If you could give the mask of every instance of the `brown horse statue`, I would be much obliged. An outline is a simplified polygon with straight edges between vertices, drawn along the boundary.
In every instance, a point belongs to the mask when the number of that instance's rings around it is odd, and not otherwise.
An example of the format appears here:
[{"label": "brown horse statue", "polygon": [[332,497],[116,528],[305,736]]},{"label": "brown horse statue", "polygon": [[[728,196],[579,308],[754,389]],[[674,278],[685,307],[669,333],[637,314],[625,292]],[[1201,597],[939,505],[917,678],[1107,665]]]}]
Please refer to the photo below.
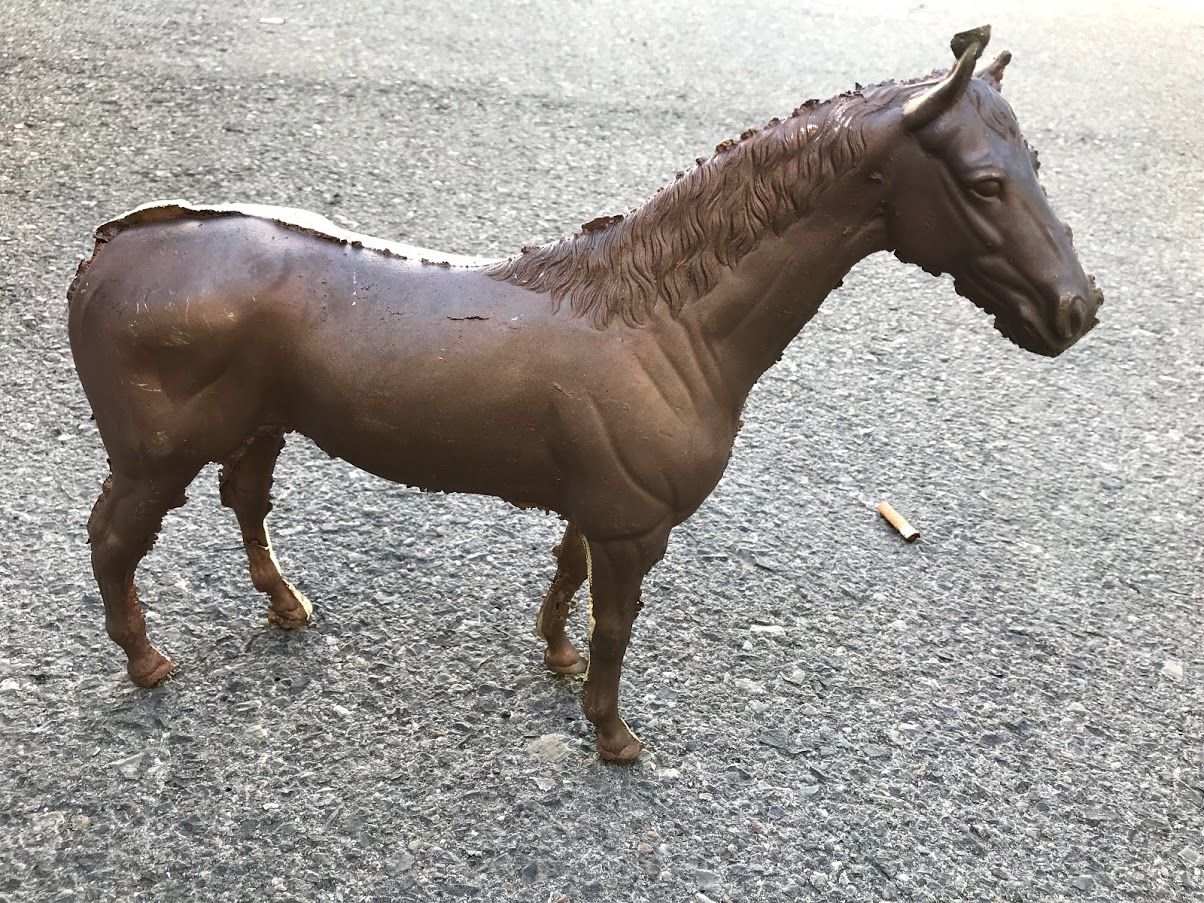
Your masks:
[{"label": "brown horse statue", "polygon": [[[221,462],[220,499],[237,514],[255,587],[270,597],[269,619],[286,628],[307,624],[311,604],[281,573],[265,528],[273,470],[285,433],[302,432],[322,449],[386,479],[428,490],[484,494],[558,513],[567,521],[556,574],[538,617],[548,668],[562,674],[586,673],[582,702],[604,759],[628,763],[643,749],[619,714],[618,682],[645,575],[665,552],[670,531],[702,505],[725,471],[748,393],[856,262],[882,249],[933,274],[952,273],[956,291],[993,315],[998,330],[1023,349],[1059,355],[1091,328],[1103,296],[1078,261],[1069,229],[1055,217],[1037,180],[1037,162],[999,88],[1008,53],[974,74],[990,30],[984,27],[955,37],[953,69],[903,83],[889,82],[802,105],[790,116],[727,141],[627,216],[599,217],[573,236],[496,262],[451,257],[344,231],[318,216],[281,208],[191,206],[179,201],[144,207],[99,227],[95,252],[80,268],[69,292],[69,340],[112,469],[88,523],[94,572],[104,601],[108,634],[125,650],[133,682],[153,687],[175,668],[148,640],[134,585],[135,568],[152,545],[166,510],[184,504],[186,487],[208,462]],[[572,596],[590,580],[589,667],[564,632]]]}]

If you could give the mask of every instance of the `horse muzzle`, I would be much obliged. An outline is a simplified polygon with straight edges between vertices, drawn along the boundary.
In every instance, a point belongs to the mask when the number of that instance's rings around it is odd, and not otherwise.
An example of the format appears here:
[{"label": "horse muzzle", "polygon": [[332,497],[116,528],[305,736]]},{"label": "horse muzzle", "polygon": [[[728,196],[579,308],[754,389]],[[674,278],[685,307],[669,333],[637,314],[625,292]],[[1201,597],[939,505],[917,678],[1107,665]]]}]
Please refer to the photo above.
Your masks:
[{"label": "horse muzzle", "polygon": [[1071,344],[1081,338],[1098,323],[1097,313],[1104,300],[1103,295],[1094,276],[1088,276],[1089,287],[1087,293],[1065,292],[1060,295],[1056,311],[1055,324],[1059,337]]}]

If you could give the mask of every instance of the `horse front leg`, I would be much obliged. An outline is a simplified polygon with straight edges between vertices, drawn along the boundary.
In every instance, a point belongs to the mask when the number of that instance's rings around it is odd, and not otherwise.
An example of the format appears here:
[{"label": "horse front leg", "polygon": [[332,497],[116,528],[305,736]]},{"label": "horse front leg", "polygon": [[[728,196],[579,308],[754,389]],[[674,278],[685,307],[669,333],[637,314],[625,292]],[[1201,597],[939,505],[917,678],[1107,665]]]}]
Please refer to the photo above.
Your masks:
[{"label": "horse front leg", "polygon": [[572,607],[573,596],[587,578],[587,564],[584,540],[579,531],[570,523],[566,528],[563,538],[553,551],[557,559],[557,570],[540,609],[536,627],[538,634],[546,640],[545,664],[548,669],[561,675],[577,675],[587,670],[586,662],[566,635],[565,624]]},{"label": "horse front leg", "polygon": [[619,686],[622,664],[635,618],[641,606],[641,585],[646,573],[664,555],[669,531],[658,531],[638,538],[601,542],[589,541],[588,547],[592,569],[589,649],[590,659],[583,694],[583,711],[596,728],[598,752],[604,760],[625,764],[636,760],[644,745],[635,737],[619,714]]}]

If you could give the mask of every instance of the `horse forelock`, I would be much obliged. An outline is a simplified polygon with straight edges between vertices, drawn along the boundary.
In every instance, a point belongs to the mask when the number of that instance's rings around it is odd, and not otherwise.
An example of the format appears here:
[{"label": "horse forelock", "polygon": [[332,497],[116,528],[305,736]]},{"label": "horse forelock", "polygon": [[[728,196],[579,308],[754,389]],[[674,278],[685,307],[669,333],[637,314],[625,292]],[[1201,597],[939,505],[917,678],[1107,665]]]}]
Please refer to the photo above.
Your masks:
[{"label": "horse forelock", "polygon": [[1002,138],[1014,140],[1021,138],[1018,121],[1010,105],[996,86],[986,79],[975,79],[976,84],[967,92],[975,108],[988,127]]},{"label": "horse forelock", "polygon": [[720,143],[712,157],[703,159],[626,216],[602,225],[595,219],[581,233],[541,246],[525,248],[522,253],[489,267],[492,277],[551,296],[558,307],[567,301],[575,314],[588,317],[600,328],[617,318],[634,327],[646,321],[661,303],[676,315],[686,304],[709,293],[724,272],[752,250],[766,233],[779,234],[811,211],[820,192],[859,162],[867,147],[866,121],[869,116],[895,103],[913,82],[889,82],[842,94],[825,102],[807,101],[789,116]]},{"label": "horse forelock", "polygon": [[975,108],[987,126],[1004,140],[1021,142],[1030,156],[1034,171],[1040,171],[1040,161],[1038,151],[1021,132],[1018,121],[1011,106],[1001,92],[998,84],[990,79],[975,79],[982,84],[968,92]]}]

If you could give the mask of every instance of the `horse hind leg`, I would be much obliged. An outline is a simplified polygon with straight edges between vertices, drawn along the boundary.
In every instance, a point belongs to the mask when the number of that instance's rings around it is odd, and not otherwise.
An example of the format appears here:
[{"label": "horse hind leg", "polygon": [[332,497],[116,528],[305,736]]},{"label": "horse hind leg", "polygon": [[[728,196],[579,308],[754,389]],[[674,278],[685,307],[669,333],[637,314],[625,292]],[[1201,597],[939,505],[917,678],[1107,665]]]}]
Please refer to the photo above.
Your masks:
[{"label": "horse hind leg", "polygon": [[559,674],[572,675],[583,673],[587,670],[587,663],[566,635],[565,624],[572,607],[572,597],[587,578],[588,568],[583,537],[571,523],[566,528],[562,542],[553,549],[558,562],[556,573],[543,602],[537,620],[537,632],[546,640],[545,663],[549,670]]},{"label": "horse hind leg", "polygon": [[269,498],[274,467],[284,443],[283,430],[273,429],[255,435],[236,456],[222,467],[220,478],[220,494],[223,505],[232,509],[237,517],[248,559],[250,573],[254,587],[269,597],[268,619],[279,626],[290,629],[303,627],[309,622],[312,611],[311,601],[282,575],[268,535],[265,520],[272,507]]},{"label": "horse hind leg", "polygon": [[107,633],[127,654],[127,670],[133,682],[142,687],[153,687],[175,670],[175,665],[149,642],[134,580],[136,568],[153,544],[168,510],[185,504],[184,490],[200,470],[200,463],[194,465],[160,466],[153,473],[135,475],[117,470],[106,479],[88,523],[93,570],[104,602]]}]

